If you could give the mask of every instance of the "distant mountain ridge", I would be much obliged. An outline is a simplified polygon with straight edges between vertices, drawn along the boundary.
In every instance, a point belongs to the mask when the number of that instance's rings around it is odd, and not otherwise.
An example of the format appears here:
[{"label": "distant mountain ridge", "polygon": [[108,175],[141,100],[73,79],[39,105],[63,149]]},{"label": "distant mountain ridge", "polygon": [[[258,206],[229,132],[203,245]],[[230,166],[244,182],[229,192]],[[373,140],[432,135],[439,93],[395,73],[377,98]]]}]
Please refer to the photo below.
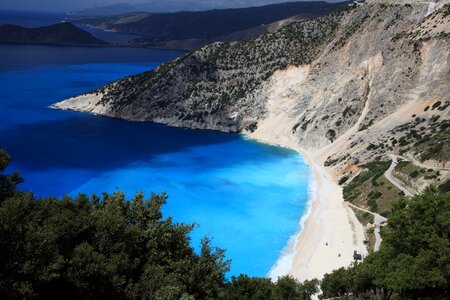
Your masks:
[{"label": "distant mountain ridge", "polygon": [[297,2],[294,0],[223,0],[217,0],[213,1],[209,0],[166,0],[162,1],[158,0],[149,0],[144,3],[131,5],[127,3],[120,3],[111,5],[87,8],[83,10],[71,12],[68,14],[76,17],[99,16],[110,16],[124,14],[132,12],[172,13],[175,12],[187,11],[194,12],[219,9],[241,8],[261,6],[286,2]]},{"label": "distant mountain ridge", "polygon": [[[83,18],[75,21],[102,29],[118,32],[142,35],[141,39],[133,41],[131,45],[140,46],[184,49],[188,50],[217,41],[223,41],[244,40],[254,38],[260,34],[270,32],[271,24],[294,17],[298,20],[315,18],[329,13],[349,4],[351,2],[330,3],[317,1],[319,2],[289,2],[264,6],[233,9],[210,10],[199,12],[155,13],[132,13],[114,17],[101,17]],[[278,28],[277,24],[273,25]]]},{"label": "distant mountain ridge", "polygon": [[32,28],[26,28],[21,26],[8,24],[0,26],[0,43],[19,43],[42,44],[74,45],[93,46],[108,45],[108,43],[100,39],[96,38],[88,32],[77,27],[68,21],[56,24],[42,27]]}]

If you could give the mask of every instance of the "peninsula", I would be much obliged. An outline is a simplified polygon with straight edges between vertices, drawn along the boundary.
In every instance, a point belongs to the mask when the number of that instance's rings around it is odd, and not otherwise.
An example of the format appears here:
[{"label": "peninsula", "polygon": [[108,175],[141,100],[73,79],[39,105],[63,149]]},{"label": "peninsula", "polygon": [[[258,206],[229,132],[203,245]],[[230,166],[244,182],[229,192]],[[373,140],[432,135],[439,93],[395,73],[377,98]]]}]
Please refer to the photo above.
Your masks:
[{"label": "peninsula", "polygon": [[20,26],[7,24],[0,26],[0,43],[15,43],[38,44],[70,45],[91,46],[105,46],[109,44],[101,39],[96,38],[88,32],[77,27],[68,21],[43,27],[31,28],[27,28]]}]

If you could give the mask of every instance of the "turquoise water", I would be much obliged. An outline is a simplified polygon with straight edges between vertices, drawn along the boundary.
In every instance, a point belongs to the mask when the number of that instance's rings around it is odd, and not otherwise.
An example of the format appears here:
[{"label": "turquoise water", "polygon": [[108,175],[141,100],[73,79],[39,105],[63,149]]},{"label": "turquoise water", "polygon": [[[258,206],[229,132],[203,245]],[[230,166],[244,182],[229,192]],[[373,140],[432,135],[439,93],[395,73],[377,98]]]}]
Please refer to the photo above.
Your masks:
[{"label": "turquoise water", "polygon": [[309,172],[302,158],[295,152],[246,140],[239,135],[208,131],[197,131],[166,127],[158,124],[137,123],[73,112],[48,109],[50,104],[80,93],[88,91],[117,78],[145,71],[182,54],[181,52],[143,49],[115,49],[9,45],[0,47],[0,145],[14,157],[10,170],[19,169],[27,181],[20,188],[33,191],[38,196],[124,191],[130,198],[136,192],[167,192],[170,198],[164,212],[166,216],[171,215],[175,221],[200,224],[191,236],[196,246],[204,235],[212,237],[215,246],[227,249],[227,257],[233,260],[230,275],[245,273],[254,276],[265,276],[276,261],[290,238],[298,229],[300,217],[304,213],[307,200],[307,185]]}]

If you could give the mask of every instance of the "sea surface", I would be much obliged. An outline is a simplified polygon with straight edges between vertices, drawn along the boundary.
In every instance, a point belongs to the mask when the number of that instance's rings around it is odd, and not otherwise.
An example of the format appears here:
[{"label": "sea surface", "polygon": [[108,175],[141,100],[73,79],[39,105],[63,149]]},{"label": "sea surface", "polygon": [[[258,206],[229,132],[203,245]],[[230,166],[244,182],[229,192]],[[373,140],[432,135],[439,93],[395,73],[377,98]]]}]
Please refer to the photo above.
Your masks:
[{"label": "sea surface", "polygon": [[8,171],[19,170],[26,180],[20,187],[39,196],[57,196],[122,191],[130,198],[136,193],[167,192],[170,198],[164,209],[165,216],[173,216],[175,222],[195,223],[199,225],[192,234],[193,243],[197,248],[202,237],[213,237],[213,245],[227,249],[227,258],[232,259],[232,269],[229,276],[244,273],[254,276],[266,276],[283,251],[290,237],[299,230],[299,221],[306,208],[309,171],[301,156],[296,152],[247,140],[237,134],[179,129],[148,123],[138,123],[74,112],[49,109],[49,105],[75,95],[92,90],[106,83],[121,77],[146,71],[183,54],[177,51],[119,48],[91,48],[18,45],[0,45],[0,148],[5,148],[14,159]]}]

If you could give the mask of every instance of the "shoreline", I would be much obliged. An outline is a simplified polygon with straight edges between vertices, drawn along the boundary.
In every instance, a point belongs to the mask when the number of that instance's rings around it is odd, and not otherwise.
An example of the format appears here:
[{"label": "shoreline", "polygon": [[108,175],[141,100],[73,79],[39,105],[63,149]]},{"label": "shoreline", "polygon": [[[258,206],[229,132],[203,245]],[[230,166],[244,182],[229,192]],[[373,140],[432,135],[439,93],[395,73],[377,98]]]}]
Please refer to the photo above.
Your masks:
[{"label": "shoreline", "polygon": [[268,277],[274,280],[283,275],[290,275],[301,281],[315,279],[322,279],[324,275],[342,267],[350,266],[353,261],[353,250],[359,253],[367,257],[367,250],[363,242],[365,239],[363,226],[357,219],[354,213],[343,200],[343,190],[337,183],[336,178],[328,173],[327,169],[320,165],[321,159],[320,155],[315,155],[297,145],[296,141],[288,138],[282,144],[268,139],[262,135],[244,134],[244,137],[264,143],[288,148],[300,154],[310,169],[310,177],[308,185],[308,198],[306,212],[302,214],[299,223],[299,227],[295,234],[290,238],[282,253],[269,272]]},{"label": "shoreline", "polygon": [[364,244],[365,239],[363,226],[357,219],[354,213],[345,202],[343,196],[343,190],[337,183],[336,179],[328,173],[325,167],[318,164],[320,159],[311,155],[308,151],[300,148],[296,150],[305,158],[311,169],[311,176],[314,177],[316,184],[316,193],[312,203],[311,211],[307,218],[303,228],[296,236],[297,239],[294,258],[289,274],[302,281],[316,278],[321,280],[325,274],[342,267],[350,266],[353,261],[353,250],[365,256],[367,255],[367,250]]},{"label": "shoreline", "polygon": [[[310,169],[310,177],[308,187],[307,211],[301,214],[297,231],[291,236],[281,252],[277,260],[267,275],[274,280],[283,275],[290,275],[301,281],[315,279],[321,279],[327,273],[339,268],[349,266],[353,261],[353,250],[365,256],[367,255],[367,250],[363,242],[365,239],[363,226],[357,219],[354,213],[343,200],[343,189],[338,185],[335,176],[330,175],[327,168],[322,165],[325,157],[324,151],[329,152],[333,146],[315,150],[314,154],[300,146],[297,140],[293,135],[286,132],[284,127],[277,128],[273,120],[269,120],[262,129],[252,133],[246,132],[240,133],[244,138],[272,145],[288,148],[300,154]],[[74,110],[73,103],[77,98],[66,99],[65,104],[70,106],[59,105],[53,104],[53,108]],[[82,106],[75,110],[86,111],[92,114],[102,114],[102,111],[93,111],[89,109],[92,98],[83,94],[84,100],[90,100],[86,108]],[[88,101],[82,101],[85,105]],[[278,132],[274,132],[274,127]],[[165,126],[174,126],[169,124]]]},{"label": "shoreline", "polygon": [[302,154],[300,154],[310,170],[308,182],[308,199],[306,203],[305,211],[302,215],[299,222],[299,228],[290,238],[288,242],[286,247],[282,250],[281,255],[270,270],[267,275],[272,281],[276,281],[280,277],[289,274],[292,268],[296,254],[299,241],[299,238],[304,230],[307,222],[312,212],[314,202],[317,200],[318,185],[309,163]]}]

